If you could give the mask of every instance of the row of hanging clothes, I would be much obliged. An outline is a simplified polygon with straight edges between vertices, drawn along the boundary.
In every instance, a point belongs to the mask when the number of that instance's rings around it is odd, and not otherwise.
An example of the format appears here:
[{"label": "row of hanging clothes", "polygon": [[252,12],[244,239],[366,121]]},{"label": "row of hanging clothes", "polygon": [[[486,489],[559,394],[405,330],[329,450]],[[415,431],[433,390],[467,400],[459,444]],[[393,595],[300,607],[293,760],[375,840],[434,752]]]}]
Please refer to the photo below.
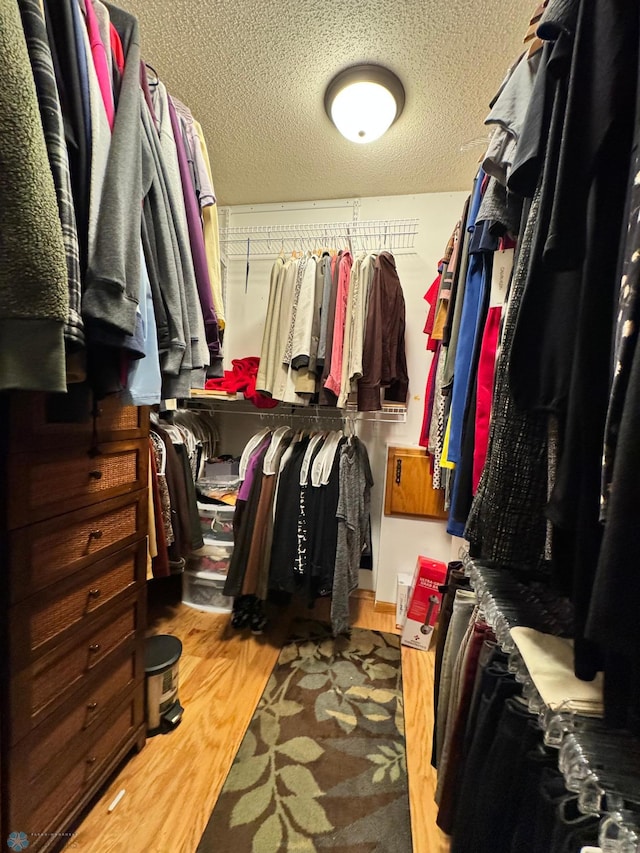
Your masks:
[{"label": "row of hanging clothes", "polygon": [[209,157],[202,127],[142,60],[138,20],[134,15],[102,0],[11,0],[0,7],[0,54],[10,58],[0,70],[0,159],[3,164],[3,262],[0,271],[0,388],[64,392],[73,384],[85,383],[99,396],[121,392],[125,403],[149,406],[171,397],[188,397],[191,388],[203,388],[206,375],[221,375],[221,333],[225,325],[216,201]]},{"label": "row of hanging clothes", "polygon": [[217,426],[212,414],[205,412],[177,411],[165,414],[162,419],[155,413],[151,414],[150,436],[149,495],[149,563],[147,576],[157,578],[182,573],[188,558],[204,545],[199,514],[196,484],[203,473],[206,461],[214,457],[219,438]]},{"label": "row of hanging clothes", "polygon": [[381,253],[319,250],[288,258],[283,253],[276,259],[271,272],[269,297],[256,384],[256,391],[272,399],[302,405],[313,403],[344,408],[349,400],[357,400],[358,411],[376,411],[382,408],[381,399],[406,404],[408,381],[405,348],[405,303],[394,256],[385,250]]},{"label": "row of hanging clothes", "polygon": [[331,596],[331,618],[333,633],[337,635],[349,631],[349,595],[358,586],[359,568],[371,568],[370,493],[373,482],[366,446],[351,431],[298,429],[287,425],[273,430],[266,428],[256,433],[245,446],[240,462],[241,485],[237,497],[233,522],[235,543],[224,588],[224,595],[235,597],[232,626],[238,629],[249,627],[256,633],[261,633],[265,625],[264,602],[271,597],[280,602],[298,594],[311,606],[318,597]]},{"label": "row of hanging clothes", "polygon": [[512,66],[490,106],[486,122],[492,133],[470,196],[443,259],[440,274],[425,297],[430,306],[426,329],[433,354],[421,441],[433,458],[434,485],[448,488],[449,532],[466,538],[477,560],[545,577],[550,588],[573,604],[575,673],[585,681],[604,671],[604,701],[607,723],[640,732],[640,636],[637,629],[640,576],[635,569],[640,559],[640,428],[639,381],[640,197],[639,24],[636,5],[582,0],[549,0],[530,30],[537,39]]}]

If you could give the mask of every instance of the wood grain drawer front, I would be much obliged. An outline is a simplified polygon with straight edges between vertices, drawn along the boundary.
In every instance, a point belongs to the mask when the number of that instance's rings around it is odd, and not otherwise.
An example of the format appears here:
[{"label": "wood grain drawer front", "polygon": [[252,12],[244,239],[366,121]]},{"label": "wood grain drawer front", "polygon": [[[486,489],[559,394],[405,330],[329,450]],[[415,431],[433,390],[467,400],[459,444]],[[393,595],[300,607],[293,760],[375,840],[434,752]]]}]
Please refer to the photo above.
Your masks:
[{"label": "wood grain drawer front", "polygon": [[11,597],[14,602],[72,574],[100,559],[146,536],[148,508],[146,489],[138,492],[118,498],[44,522],[13,531],[10,535],[12,559]]},{"label": "wood grain drawer front", "polygon": [[147,485],[149,443],[143,439],[138,441],[113,443],[99,446],[97,455],[92,455],[84,448],[66,452],[18,453],[9,457],[9,475],[12,488],[9,505],[9,525],[11,529],[44,520],[113,497],[140,489]]},{"label": "wood grain drawer front", "polygon": [[71,712],[86,694],[98,690],[113,667],[127,655],[135,655],[136,679],[142,681],[144,677],[144,630],[146,603],[146,589],[140,587],[134,593],[108,610],[20,671],[12,676],[9,686],[9,717],[7,721],[8,738],[13,746],[41,727],[47,727],[66,712]]},{"label": "wood grain drawer front", "polygon": [[149,417],[149,407],[122,406],[115,396],[97,403],[95,423],[92,412],[92,406],[89,400],[81,408],[79,415],[81,422],[74,422],[71,416],[66,414],[67,395],[50,395],[34,393],[16,393],[11,396],[10,410],[11,414],[10,445],[11,451],[23,450],[32,452],[35,447],[41,450],[82,445],[83,449],[88,449],[96,442],[115,441],[144,438],[148,435]]},{"label": "wood grain drawer front", "polygon": [[[113,759],[132,747],[139,730],[139,700],[133,695],[125,705],[107,718],[97,732],[92,744],[84,748],[61,778],[44,774],[38,782],[25,790],[22,785],[10,782],[9,803],[9,831],[20,830],[27,833],[29,841],[29,851],[52,848],[51,837],[44,834],[57,830],[63,832],[68,822],[66,818],[85,796],[96,790],[103,779],[104,771],[113,765]],[[19,759],[19,748],[12,750],[11,763],[15,764]]]},{"label": "wood grain drawer front", "polygon": [[69,653],[52,665],[35,674],[32,680],[32,687],[30,711],[35,716],[60,695],[62,690],[71,689],[125,641],[134,635],[136,624],[135,612],[132,607],[113,622],[97,631],[87,640],[81,643],[73,652]]},{"label": "wood grain drawer front", "polygon": [[67,751],[75,752],[77,744],[81,747],[84,742],[92,742],[96,728],[108,710],[121,702],[123,696],[134,684],[136,667],[135,652],[130,652],[107,670],[103,681],[93,689],[83,691],[73,703],[73,709],[63,715],[57,714],[21,743],[23,750],[22,764],[20,772],[28,783],[32,783],[51,761],[64,761],[63,753]]},{"label": "wood grain drawer front", "polygon": [[109,607],[131,594],[135,587],[143,585],[146,571],[147,546],[144,539],[93,565],[80,573],[16,604],[9,611],[10,664],[12,673],[19,671],[53,647],[81,630]]}]

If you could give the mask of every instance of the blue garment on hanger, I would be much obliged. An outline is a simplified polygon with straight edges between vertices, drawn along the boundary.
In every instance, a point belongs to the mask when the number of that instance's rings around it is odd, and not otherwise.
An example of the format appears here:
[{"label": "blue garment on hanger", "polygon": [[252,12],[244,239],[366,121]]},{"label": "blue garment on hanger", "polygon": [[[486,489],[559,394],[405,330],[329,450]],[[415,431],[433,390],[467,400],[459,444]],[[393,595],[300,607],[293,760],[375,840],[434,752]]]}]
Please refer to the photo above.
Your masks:
[{"label": "blue garment on hanger", "polygon": [[89,59],[86,52],[83,30],[86,26],[82,18],[79,6],[77,0],[72,0],[71,6],[75,38],[79,73],[81,88],[81,94],[86,136],[87,149],[90,153],[92,145],[92,129],[90,99],[90,93],[88,63]]},{"label": "blue garment on hanger", "polygon": [[473,352],[482,310],[483,300],[487,285],[484,249],[473,245],[476,220],[482,197],[482,187],[485,173],[480,169],[476,182],[470,210],[468,230],[473,234],[469,249],[469,260],[454,368],[454,376],[450,415],[450,432],[448,454],[448,459],[456,464],[460,461],[464,420]]},{"label": "blue garment on hanger", "polygon": [[155,405],[160,403],[162,382],[159,359],[157,333],[151,288],[143,249],[141,243],[141,271],[140,296],[136,319],[136,327],[141,329],[145,357],[131,361],[129,371],[126,388],[122,394],[123,403],[133,405]]}]

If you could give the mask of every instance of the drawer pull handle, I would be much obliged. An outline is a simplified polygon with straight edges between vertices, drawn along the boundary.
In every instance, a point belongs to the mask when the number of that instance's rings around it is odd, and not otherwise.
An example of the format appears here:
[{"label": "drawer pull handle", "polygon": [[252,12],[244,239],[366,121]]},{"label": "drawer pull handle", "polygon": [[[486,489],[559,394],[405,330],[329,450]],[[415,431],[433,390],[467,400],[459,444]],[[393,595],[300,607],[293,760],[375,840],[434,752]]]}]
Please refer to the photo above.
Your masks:
[{"label": "drawer pull handle", "polygon": [[97,756],[93,756],[88,758],[87,757],[86,762],[89,766],[90,765],[94,764],[97,760]]},{"label": "drawer pull handle", "polygon": [[89,590],[89,595],[90,597],[95,599],[101,596],[101,590],[97,588],[94,588]]},{"label": "drawer pull handle", "polygon": [[93,539],[97,540],[101,539],[103,534],[102,530],[97,529],[99,530],[94,530],[89,533],[89,539]]},{"label": "drawer pull handle", "polygon": [[103,472],[100,470],[95,469],[97,470],[91,470],[89,473],[89,477],[96,480],[100,480],[103,476]]},{"label": "drawer pull handle", "polygon": [[89,652],[93,653],[97,653],[101,648],[101,645],[98,643],[94,643],[89,646]]},{"label": "drawer pull handle", "polygon": [[93,711],[97,708],[98,704],[96,701],[93,701],[87,704],[87,710],[92,711]]}]

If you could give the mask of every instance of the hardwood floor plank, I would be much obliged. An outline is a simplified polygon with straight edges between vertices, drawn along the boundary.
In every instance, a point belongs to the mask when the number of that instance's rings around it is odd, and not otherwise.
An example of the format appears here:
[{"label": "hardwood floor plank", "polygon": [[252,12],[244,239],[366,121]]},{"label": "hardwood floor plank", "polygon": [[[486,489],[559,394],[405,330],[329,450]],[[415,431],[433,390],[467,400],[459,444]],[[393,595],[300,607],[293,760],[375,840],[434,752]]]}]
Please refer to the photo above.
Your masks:
[{"label": "hardwood floor plank", "polygon": [[[185,709],[183,721],[173,733],[150,738],[142,752],[132,757],[110,781],[66,848],[86,853],[118,853],[126,848],[129,853],[194,853],[286,636],[293,616],[329,620],[330,602],[321,600],[312,610],[302,605],[281,616],[264,637],[239,634],[229,627],[229,616],[203,613],[179,604],[151,608],[150,633],[170,633],[179,636],[184,645],[180,666],[180,699]],[[435,773],[429,764],[432,725],[433,653],[404,648],[402,654],[410,802],[414,853],[446,853],[450,846],[435,824],[436,808],[433,800]],[[376,611],[373,593],[359,591],[350,601],[352,621],[355,626],[395,633],[395,613]],[[107,814],[108,806],[123,787],[127,792],[112,814]]]},{"label": "hardwood floor plank", "polygon": [[412,832],[414,853],[447,853],[450,842],[436,825],[437,809],[434,799],[436,783],[436,772],[430,762],[434,715],[433,708],[434,650],[422,651],[402,646],[402,664],[405,706],[405,723]]}]

